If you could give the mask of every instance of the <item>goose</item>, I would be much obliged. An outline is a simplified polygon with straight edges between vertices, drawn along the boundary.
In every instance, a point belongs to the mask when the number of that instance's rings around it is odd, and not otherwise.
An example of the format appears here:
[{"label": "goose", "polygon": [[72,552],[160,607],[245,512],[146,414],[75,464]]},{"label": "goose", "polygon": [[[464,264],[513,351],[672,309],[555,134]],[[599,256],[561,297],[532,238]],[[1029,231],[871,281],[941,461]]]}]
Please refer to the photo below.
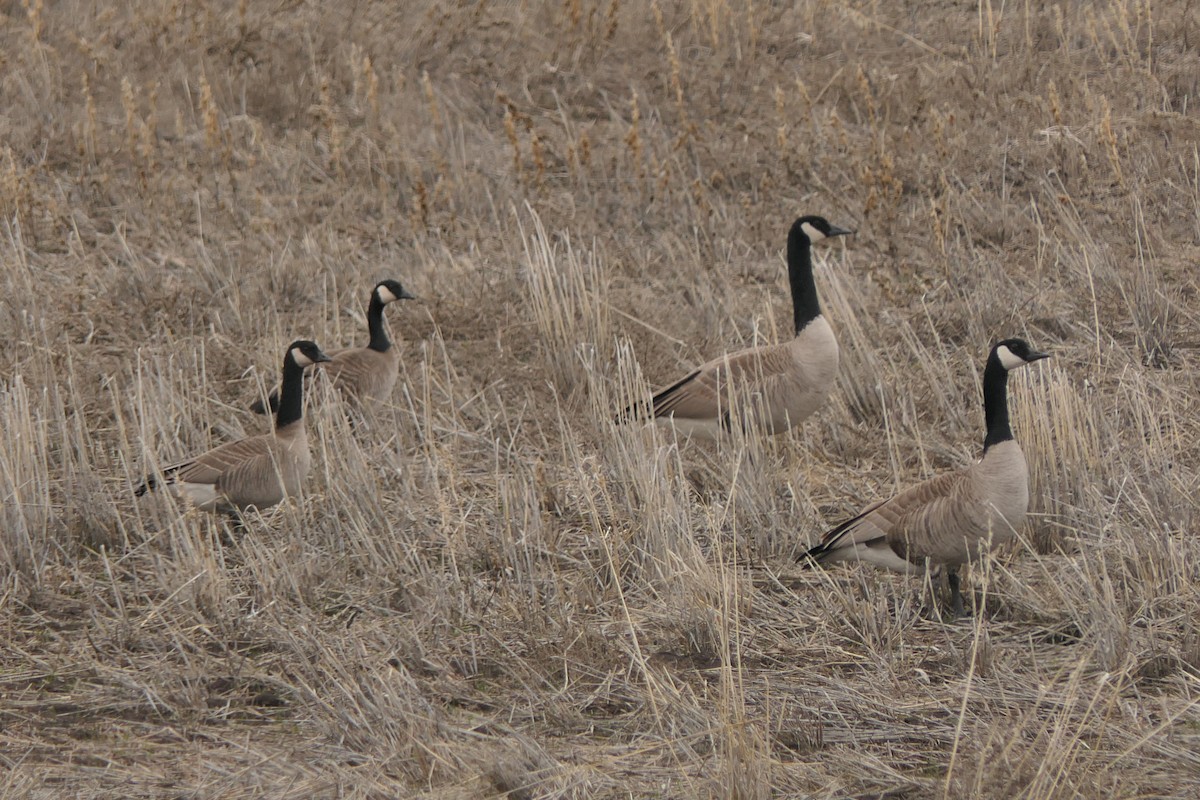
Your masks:
[{"label": "goose", "polygon": [[[821,311],[816,290],[811,257],[811,245],[829,237],[848,235],[854,232],[831,224],[820,215],[799,217],[790,228],[787,241],[788,273],[792,298],[795,336],[790,341],[740,350],[709,361],[653,396],[651,413],[656,422],[672,425],[678,433],[701,439],[716,439],[731,428],[735,418],[746,429],[756,428],[774,436],[802,422],[821,405],[834,384],[840,358],[836,337]],[[618,421],[625,421],[640,416],[637,406],[625,410]],[[754,398],[743,408],[735,408],[748,398]],[[734,393],[731,398],[729,382],[732,377]]]},{"label": "goose", "polygon": [[[353,402],[383,401],[390,397],[396,383],[401,357],[388,336],[384,322],[383,311],[385,306],[398,300],[411,300],[415,299],[397,280],[382,280],[372,289],[367,315],[370,338],[367,346],[331,351],[328,362],[318,368],[331,379],[345,398]],[[271,392],[265,404],[262,400],[255,401],[250,408],[254,413],[263,414],[276,411],[278,407],[278,390]]]},{"label": "goose", "polygon": [[912,573],[932,564],[937,572],[945,568],[953,612],[956,617],[963,615],[963,602],[957,568],[979,556],[985,549],[1011,541],[1026,514],[1029,500],[1027,463],[1010,427],[1007,399],[1008,372],[1049,357],[1048,353],[1034,351],[1026,341],[1014,337],[993,345],[984,368],[983,391],[986,427],[982,459],[967,468],[931,478],[866,509],[827,532],[819,543],[800,558],[806,565],[855,560],[899,572]]},{"label": "goose", "polygon": [[296,494],[310,466],[311,458],[303,418],[303,398],[302,379],[305,368],[318,363],[330,362],[330,358],[313,341],[297,340],[287,347],[283,363],[281,388],[274,428],[271,433],[249,437],[221,445],[202,454],[163,469],[160,476],[148,476],[135,490],[135,495],[140,496],[161,486],[203,511],[233,511],[253,507],[264,509],[279,503],[286,495]]}]

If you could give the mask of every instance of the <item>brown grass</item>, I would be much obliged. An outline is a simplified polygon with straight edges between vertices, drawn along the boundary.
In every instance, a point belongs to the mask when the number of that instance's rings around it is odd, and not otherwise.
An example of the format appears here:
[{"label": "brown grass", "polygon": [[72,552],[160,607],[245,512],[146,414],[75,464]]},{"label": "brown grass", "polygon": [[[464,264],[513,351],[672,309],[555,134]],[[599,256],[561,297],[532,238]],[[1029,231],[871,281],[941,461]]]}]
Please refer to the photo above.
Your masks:
[{"label": "brown grass", "polygon": [[[1200,251],[1200,27],[1190,2],[921,3],[559,0],[498,3],[88,3],[0,2],[0,676],[0,797],[1195,797],[1200,791],[1200,316],[1196,305]],[[1032,466],[1033,513],[1022,541],[971,572],[978,616],[950,627],[931,620],[919,581],[849,567],[802,573],[790,560],[829,524],[867,501],[976,456],[981,438],[980,360],[993,339],[1021,334],[1056,357],[1013,379],[1014,423]],[[389,311],[406,359],[393,407],[355,429],[327,402],[310,415],[316,462],[305,499],[234,525],[131,495],[140,474],[184,454],[264,427],[244,409],[275,377],[284,343],[304,334],[331,348],[363,340],[365,292],[380,277],[398,277],[424,300]],[[839,390],[801,430],[778,439],[681,448],[660,432],[611,425],[611,412],[722,349],[787,335],[783,236],[798,213],[820,213],[860,233],[818,257],[818,284],[844,349]]]}]

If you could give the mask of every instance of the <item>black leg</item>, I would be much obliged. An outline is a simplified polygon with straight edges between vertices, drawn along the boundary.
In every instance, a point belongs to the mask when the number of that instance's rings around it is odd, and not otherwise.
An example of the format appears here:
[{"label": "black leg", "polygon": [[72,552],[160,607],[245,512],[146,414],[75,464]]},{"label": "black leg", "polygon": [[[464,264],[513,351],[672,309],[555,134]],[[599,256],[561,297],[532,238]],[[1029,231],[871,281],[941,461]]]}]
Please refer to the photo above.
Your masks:
[{"label": "black leg", "polygon": [[235,535],[240,536],[249,533],[251,529],[246,519],[241,511],[235,508],[230,508],[223,515],[228,525],[225,531],[231,536]]},{"label": "black leg", "polygon": [[964,604],[961,592],[960,579],[956,568],[947,568],[947,579],[951,593],[951,610],[954,620],[964,616]]}]

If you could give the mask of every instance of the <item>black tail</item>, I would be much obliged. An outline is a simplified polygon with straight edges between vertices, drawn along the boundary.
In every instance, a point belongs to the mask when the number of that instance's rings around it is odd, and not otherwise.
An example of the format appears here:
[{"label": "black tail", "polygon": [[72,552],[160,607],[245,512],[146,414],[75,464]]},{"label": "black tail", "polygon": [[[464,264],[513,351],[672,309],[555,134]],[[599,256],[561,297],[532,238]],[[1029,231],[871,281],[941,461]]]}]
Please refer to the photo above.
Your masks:
[{"label": "black tail", "polygon": [[278,411],[279,401],[278,390],[274,390],[269,395],[266,404],[260,399],[251,404],[249,408],[254,414],[274,414]]},{"label": "black tail", "polygon": [[[140,497],[151,491],[153,491],[160,487],[162,483],[159,476],[151,475],[147,475],[143,480],[134,490],[135,497]],[[173,468],[169,468],[163,471],[162,476],[165,477],[179,468]]]},{"label": "black tail", "polygon": [[[883,500],[870,505],[858,514],[841,522],[822,536],[821,542],[799,557],[798,561],[803,562],[809,565],[821,563],[828,554],[834,550],[848,530],[865,517],[874,512],[888,500]],[[884,537],[880,537],[859,543],[869,545],[880,540]]]},{"label": "black tail", "polygon": [[628,424],[639,421],[652,420],[654,417],[652,404],[645,402],[638,402],[631,405],[614,415],[613,419],[616,424]]},{"label": "black tail", "polygon": [[695,370],[673,384],[658,391],[648,401],[640,401],[629,406],[615,416],[615,422],[619,424],[645,420],[652,420],[659,416],[660,410],[669,411],[669,399],[672,392],[696,378],[700,374],[700,370]]},{"label": "black tail", "polygon": [[797,563],[806,568],[811,568],[820,564],[828,551],[827,545],[823,543],[811,548],[804,553],[797,557]]},{"label": "black tail", "polygon": [[189,461],[185,461],[168,467],[162,470],[160,476],[152,475],[146,476],[140,484],[133,490],[136,497],[144,496],[147,492],[156,490],[162,483],[159,477],[166,478],[176,473],[193,462]]}]

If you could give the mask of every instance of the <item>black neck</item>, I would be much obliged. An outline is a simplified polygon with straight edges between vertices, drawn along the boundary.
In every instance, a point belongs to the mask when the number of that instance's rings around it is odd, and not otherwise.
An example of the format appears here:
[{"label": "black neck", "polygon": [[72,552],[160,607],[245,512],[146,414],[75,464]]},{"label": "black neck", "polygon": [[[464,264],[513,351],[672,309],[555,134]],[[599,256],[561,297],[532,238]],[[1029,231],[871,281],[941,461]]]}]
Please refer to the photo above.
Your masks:
[{"label": "black neck", "polygon": [[985,417],[987,431],[984,443],[984,453],[993,445],[1014,439],[1010,424],[1007,402],[1007,384],[1008,372],[1001,364],[994,351],[987,360],[983,380],[983,386]]},{"label": "black neck", "polygon": [[380,299],[377,291],[372,293],[367,316],[370,338],[368,348],[380,352],[387,352],[391,346],[391,342],[387,334],[383,318],[384,303]]},{"label": "black neck", "polygon": [[289,353],[284,361],[282,381],[279,393],[278,407],[276,415],[276,428],[279,429],[302,419],[303,407],[303,368],[294,361]]},{"label": "black neck", "polygon": [[797,334],[821,313],[812,268],[810,239],[800,230],[795,228],[789,233],[787,258],[788,256],[789,279],[792,296],[795,330]]}]

